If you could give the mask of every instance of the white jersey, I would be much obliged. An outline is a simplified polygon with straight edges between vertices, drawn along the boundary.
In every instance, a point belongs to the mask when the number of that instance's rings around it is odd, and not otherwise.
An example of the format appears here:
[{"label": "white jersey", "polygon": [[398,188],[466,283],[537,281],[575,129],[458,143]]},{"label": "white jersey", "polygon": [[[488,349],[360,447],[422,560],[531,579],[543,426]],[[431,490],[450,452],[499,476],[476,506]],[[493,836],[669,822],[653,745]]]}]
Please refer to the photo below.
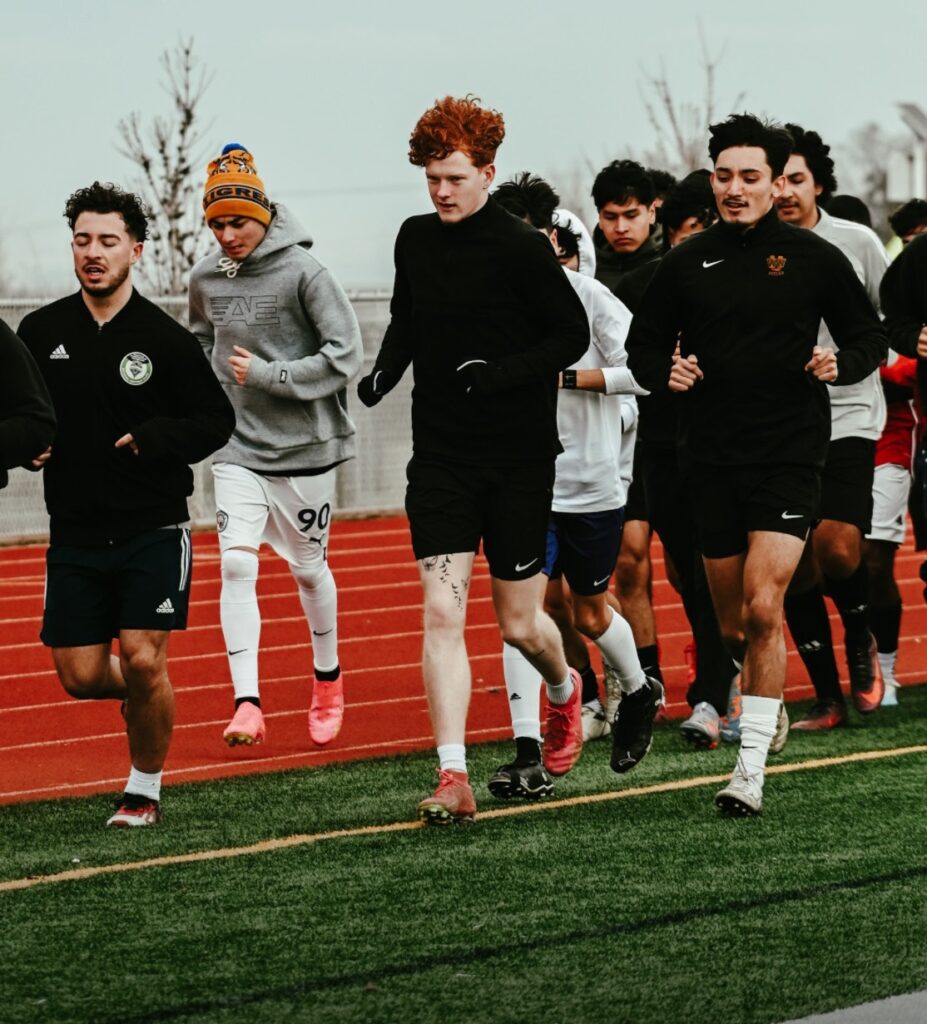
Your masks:
[{"label": "white jersey", "polygon": [[[860,437],[878,440],[885,425],[886,407],[878,369],[854,385],[829,385],[832,424],[831,441],[848,437]],[[849,260],[875,308],[880,314],[879,285],[889,262],[885,249],[875,233],[864,225],[831,216],[824,210],[819,210],[820,219],[812,230],[840,249]],[[819,330],[818,344],[834,349],[838,348],[822,320]]]},{"label": "white jersey", "polygon": [[[558,430],[564,450],[557,458],[552,510],[556,512],[579,513],[606,511],[623,507],[626,501],[626,487],[620,475],[622,427],[622,403],[636,401],[632,395],[605,394],[589,391],[562,389],[558,392]],[[586,311],[590,326],[590,344],[586,353],[570,367],[577,370],[627,366],[625,343],[631,320],[631,312],[609,289],[593,278],[569,270],[565,270]],[[632,390],[633,385],[628,386],[629,370],[615,375],[606,374],[609,391]]]}]

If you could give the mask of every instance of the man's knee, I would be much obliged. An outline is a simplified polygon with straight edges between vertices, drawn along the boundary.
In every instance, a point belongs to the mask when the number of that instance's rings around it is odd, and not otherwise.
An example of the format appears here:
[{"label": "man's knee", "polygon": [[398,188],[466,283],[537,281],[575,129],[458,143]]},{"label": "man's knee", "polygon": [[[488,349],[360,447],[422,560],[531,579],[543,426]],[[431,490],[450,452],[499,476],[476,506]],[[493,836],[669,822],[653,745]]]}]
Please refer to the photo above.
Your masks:
[{"label": "man's knee", "polygon": [[221,573],[223,581],[252,582],[257,580],[259,560],[256,552],[251,549],[234,547],[223,551],[221,557]]},{"label": "man's knee", "polygon": [[574,620],[576,628],[584,635],[594,640],[603,634],[611,622],[613,614],[603,596],[603,600],[580,600],[574,596]]},{"label": "man's knee", "polygon": [[764,638],[782,628],[783,608],[782,600],[777,598],[775,594],[770,591],[763,590],[749,597],[745,602],[744,619],[744,633],[748,642]]},{"label": "man's knee", "polygon": [[65,691],[72,697],[79,700],[92,700],[98,698],[102,689],[102,680],[98,675],[90,676],[68,671],[63,672],[59,670],[59,679]]},{"label": "man's knee", "polygon": [[165,650],[155,643],[142,643],[120,652],[120,661],[127,686],[155,687],[159,684],[166,668]]},{"label": "man's knee", "polygon": [[331,572],[327,562],[320,558],[317,562],[306,565],[291,565],[292,574],[300,589],[313,591],[333,580]]}]

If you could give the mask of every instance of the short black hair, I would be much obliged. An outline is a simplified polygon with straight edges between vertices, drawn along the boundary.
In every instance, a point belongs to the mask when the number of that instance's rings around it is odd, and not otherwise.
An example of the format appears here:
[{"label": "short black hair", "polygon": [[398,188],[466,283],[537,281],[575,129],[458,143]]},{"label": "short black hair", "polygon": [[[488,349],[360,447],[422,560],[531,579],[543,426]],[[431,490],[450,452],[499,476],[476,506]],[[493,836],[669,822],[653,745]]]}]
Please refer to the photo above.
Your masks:
[{"label": "short black hair", "polygon": [[676,184],[667,195],[661,208],[661,219],[665,228],[676,230],[690,217],[695,217],[702,226],[708,227],[718,219],[717,207],[710,182],[710,174],[708,170],[701,169],[692,172]]},{"label": "short black hair", "polygon": [[508,212],[522,220],[526,220],[535,228],[548,231],[552,229],[554,212],[560,205],[560,197],[556,192],[545,180],[528,172],[521,172],[497,187],[492,194],[493,199]]},{"label": "short black hair", "polygon": [[635,200],[639,203],[649,207],[657,195],[652,177],[642,165],[633,160],[626,159],[612,161],[598,173],[594,181],[591,194],[598,211],[610,202],[623,205]]},{"label": "short black hair", "polygon": [[864,201],[858,197],[850,194],[838,194],[831,197],[826,206],[827,211],[833,216],[861,224],[871,228],[872,222],[870,210]]},{"label": "short black hair", "polygon": [[729,148],[750,146],[763,149],[774,178],[780,176],[792,151],[793,141],[788,132],[776,122],[764,121],[749,113],[731,114],[726,120],[709,126],[709,156],[715,164],[720,153]]},{"label": "short black hair", "polygon": [[95,181],[92,185],[75,191],[67,200],[64,215],[72,231],[79,216],[82,212],[107,213],[116,212],[122,216],[128,233],[137,242],[144,242],[148,235],[148,223],[149,211],[142,199],[133,193],[127,192],[112,183]]},{"label": "short black hair", "polygon": [[673,187],[677,184],[677,180],[673,174],[666,170],[655,168],[647,168],[646,170],[653,183],[655,198],[665,197]]},{"label": "short black hair", "polygon": [[579,234],[566,225],[557,223],[555,227],[557,235],[557,242],[560,253],[560,258],[567,259],[574,257],[580,258],[579,247]]},{"label": "short black hair", "polygon": [[806,130],[795,123],[786,123],[784,127],[793,138],[792,153],[803,157],[817,185],[823,188],[818,200],[821,206],[826,206],[832,195],[836,192],[837,184],[834,161],[830,156],[830,146],[824,143],[820,135],[816,131]]},{"label": "short black hair", "polygon": [[927,201],[920,199],[911,199],[894,211],[888,219],[893,232],[900,238],[911,234],[919,227],[927,224]]}]

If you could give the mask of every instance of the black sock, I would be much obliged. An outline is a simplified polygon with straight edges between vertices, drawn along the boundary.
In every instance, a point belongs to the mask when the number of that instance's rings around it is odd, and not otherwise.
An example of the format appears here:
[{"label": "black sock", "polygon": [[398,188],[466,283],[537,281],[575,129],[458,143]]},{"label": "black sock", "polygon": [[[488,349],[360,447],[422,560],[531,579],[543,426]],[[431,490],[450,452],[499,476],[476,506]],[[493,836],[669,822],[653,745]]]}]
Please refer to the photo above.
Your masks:
[{"label": "black sock", "polygon": [[315,676],[318,681],[336,681],[340,673],[340,666],[336,666],[334,669],[322,671],[315,669]]},{"label": "black sock", "polygon": [[582,686],[581,703],[586,704],[599,699],[599,694],[598,681],[595,673],[590,664],[586,664],[585,668],[578,670],[582,681]]},{"label": "black sock", "polygon": [[521,764],[526,764],[536,762],[540,762],[541,758],[540,744],[537,740],[531,737],[516,737],[516,763]]},{"label": "black sock", "polygon": [[817,586],[803,593],[786,595],[784,606],[786,619],[799,654],[809,674],[818,701],[843,701],[838,671],[834,654],[829,620],[823,594]]},{"label": "black sock", "polygon": [[654,644],[643,647],[639,647],[635,650],[643,670],[648,677],[658,680],[661,684],[664,682],[662,672],[660,668],[659,661],[658,645]]},{"label": "black sock", "polygon": [[865,562],[861,562],[858,568],[850,577],[840,580],[826,579],[826,587],[842,619],[845,631],[845,645],[848,650],[853,650],[868,646],[869,636],[868,572]]},{"label": "black sock", "polygon": [[902,603],[899,599],[897,602],[887,606],[871,606],[869,610],[870,628],[877,641],[877,648],[880,653],[892,653],[898,650],[902,612]]},{"label": "black sock", "polygon": [[244,703],[250,703],[259,708],[261,707],[261,702],[259,697],[249,697],[235,698],[235,711]]},{"label": "black sock", "polygon": [[739,640],[724,638],[724,645],[730,656],[738,672],[742,670],[745,659],[747,648],[747,644],[746,640]]}]

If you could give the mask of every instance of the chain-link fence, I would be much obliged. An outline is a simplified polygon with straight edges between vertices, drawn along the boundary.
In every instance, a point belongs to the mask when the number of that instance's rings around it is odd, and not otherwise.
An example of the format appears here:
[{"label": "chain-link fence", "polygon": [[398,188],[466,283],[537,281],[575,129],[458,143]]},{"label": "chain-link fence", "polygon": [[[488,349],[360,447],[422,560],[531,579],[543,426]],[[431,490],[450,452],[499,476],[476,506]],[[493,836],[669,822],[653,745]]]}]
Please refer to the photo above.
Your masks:
[{"label": "chain-link fence", "polygon": [[[372,409],[365,408],[357,399],[352,386],[349,390],[350,412],[358,430],[358,457],[338,467],[337,504],[340,515],[360,515],[394,511],[402,508],[405,486],[405,467],[411,451],[410,398],[411,373],[387,399]],[[43,502],[41,475],[17,468],[10,473],[10,484],[0,494],[0,543],[47,537],[48,521]],[[365,353],[364,374],[368,371],[378,349],[388,320],[389,295],[381,292],[349,292],[361,328]],[[195,466],[195,491],[190,503],[191,515],[196,526],[208,526],[214,521],[212,484],[208,461]],[[49,300],[0,298],[0,317],[15,330],[22,318]],[[179,321],[186,323],[187,304],[185,298],[166,297],[154,300]]]}]

